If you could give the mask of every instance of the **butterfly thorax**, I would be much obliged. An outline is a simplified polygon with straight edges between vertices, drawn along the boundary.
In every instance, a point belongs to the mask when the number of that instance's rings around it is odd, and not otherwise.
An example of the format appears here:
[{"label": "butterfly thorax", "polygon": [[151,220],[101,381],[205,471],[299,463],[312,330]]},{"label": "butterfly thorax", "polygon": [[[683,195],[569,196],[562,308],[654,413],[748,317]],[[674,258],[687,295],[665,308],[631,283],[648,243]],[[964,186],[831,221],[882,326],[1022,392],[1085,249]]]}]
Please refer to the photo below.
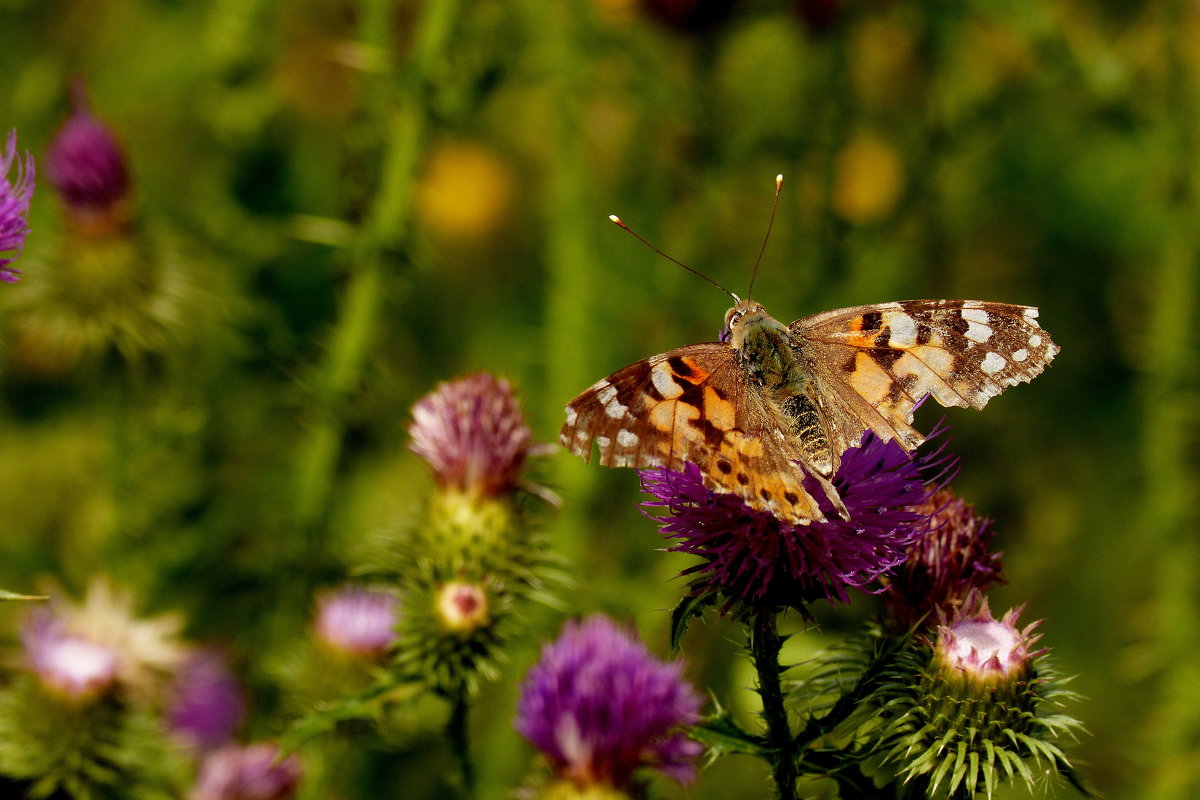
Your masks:
[{"label": "butterfly thorax", "polygon": [[801,361],[794,338],[787,327],[774,318],[756,303],[742,301],[727,313],[727,323],[730,329],[730,345],[737,352],[740,364],[750,382],[762,393],[778,416],[780,427],[801,446],[807,465],[823,476],[831,476],[836,465],[829,438],[815,404],[809,394],[813,390],[810,372]]}]

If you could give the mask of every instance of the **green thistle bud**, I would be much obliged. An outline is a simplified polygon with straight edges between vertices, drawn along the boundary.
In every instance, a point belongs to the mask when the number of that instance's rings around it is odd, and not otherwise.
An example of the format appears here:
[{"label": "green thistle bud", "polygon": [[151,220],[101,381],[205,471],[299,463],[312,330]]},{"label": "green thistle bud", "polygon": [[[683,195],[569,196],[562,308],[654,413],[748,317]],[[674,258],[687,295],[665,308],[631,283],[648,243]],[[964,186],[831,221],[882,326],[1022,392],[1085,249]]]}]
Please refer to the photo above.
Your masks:
[{"label": "green thistle bud", "polygon": [[437,602],[437,611],[444,630],[468,637],[472,632],[489,624],[488,599],[483,587],[477,584],[456,581],[442,585],[438,591]]},{"label": "green thistle bud", "polygon": [[461,576],[455,579],[434,581],[410,586],[405,602],[406,611],[397,628],[399,639],[395,647],[395,663],[401,674],[421,681],[435,691],[448,695],[462,691],[474,693],[482,680],[494,680],[499,674],[499,664],[505,660],[506,645],[517,630],[512,610],[515,595],[498,579],[471,580]]},{"label": "green thistle bud", "polygon": [[1066,699],[1074,699],[1045,657],[1047,650],[1033,650],[1040,636],[1032,634],[1039,622],[1020,629],[1015,624],[1021,609],[1012,609],[999,620],[993,619],[985,599],[975,592],[952,622],[939,626],[936,643],[920,642],[901,653],[876,694],[883,723],[878,747],[906,782],[926,785],[928,797],[970,795],[981,790],[990,797],[998,783],[1020,775],[1032,788],[1038,771],[1054,770],[1073,780],[1069,762],[1055,741],[1078,730],[1080,722],[1054,712]]}]

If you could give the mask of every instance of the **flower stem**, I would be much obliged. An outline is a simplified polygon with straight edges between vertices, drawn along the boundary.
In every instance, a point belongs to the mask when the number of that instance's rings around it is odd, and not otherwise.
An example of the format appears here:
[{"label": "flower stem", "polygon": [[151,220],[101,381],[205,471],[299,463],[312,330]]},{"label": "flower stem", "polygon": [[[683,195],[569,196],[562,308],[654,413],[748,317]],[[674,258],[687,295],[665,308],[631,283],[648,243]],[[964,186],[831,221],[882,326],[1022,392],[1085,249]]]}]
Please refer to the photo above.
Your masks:
[{"label": "flower stem", "polygon": [[470,799],[474,797],[475,791],[474,767],[470,757],[469,747],[468,724],[469,706],[464,688],[455,690],[451,699],[451,715],[447,725],[447,736],[457,768],[464,797]]},{"label": "flower stem", "polygon": [[774,609],[762,609],[754,617],[751,635],[751,651],[758,677],[759,691],[763,706],[762,715],[767,725],[768,758],[770,762],[779,800],[796,800],[796,784],[798,773],[794,741],[785,709],[780,677],[779,654],[783,643],[776,626],[776,613]]}]

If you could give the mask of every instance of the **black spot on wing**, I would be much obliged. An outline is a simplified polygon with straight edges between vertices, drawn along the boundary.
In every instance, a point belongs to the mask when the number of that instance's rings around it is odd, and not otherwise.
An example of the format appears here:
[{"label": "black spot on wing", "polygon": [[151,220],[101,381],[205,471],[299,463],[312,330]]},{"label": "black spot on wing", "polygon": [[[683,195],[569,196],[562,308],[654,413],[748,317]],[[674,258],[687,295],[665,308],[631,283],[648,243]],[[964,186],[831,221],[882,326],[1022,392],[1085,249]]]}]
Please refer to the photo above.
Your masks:
[{"label": "black spot on wing", "polygon": [[878,311],[872,311],[864,314],[862,318],[862,323],[861,332],[867,332],[876,331],[880,329],[882,325],[882,313]]}]

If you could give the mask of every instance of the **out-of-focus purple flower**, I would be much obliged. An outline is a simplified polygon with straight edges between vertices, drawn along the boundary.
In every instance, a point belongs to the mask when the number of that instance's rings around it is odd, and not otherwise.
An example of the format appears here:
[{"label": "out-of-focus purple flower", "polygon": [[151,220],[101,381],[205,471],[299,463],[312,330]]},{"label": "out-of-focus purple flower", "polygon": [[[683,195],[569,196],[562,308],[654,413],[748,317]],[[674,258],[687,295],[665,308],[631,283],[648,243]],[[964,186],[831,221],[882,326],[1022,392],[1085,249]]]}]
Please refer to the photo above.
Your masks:
[{"label": "out-of-focus purple flower", "polygon": [[477,373],[439,386],[414,404],[411,449],[430,464],[440,486],[474,494],[493,495],[510,492],[520,487],[521,470],[530,448],[531,434],[509,382],[486,373]]},{"label": "out-of-focus purple flower", "polygon": [[302,772],[299,760],[294,754],[283,759],[277,743],[261,742],[245,746],[229,745],[212,752],[203,761],[189,800],[284,800],[293,796],[300,780]]},{"label": "out-of-focus purple flower", "polygon": [[929,625],[936,625],[940,617],[952,617],[973,589],[984,593],[993,583],[1004,581],[1000,553],[991,553],[988,548],[994,534],[989,520],[976,515],[974,508],[947,488],[933,494],[919,509],[932,514],[929,532],[916,540],[909,550],[907,559],[888,579],[888,589],[884,596],[896,627],[906,631],[924,619]]},{"label": "out-of-focus purple flower", "polygon": [[355,586],[348,586],[319,596],[315,628],[320,639],[334,649],[357,656],[372,656],[384,652],[398,638],[395,629],[399,616],[399,599],[391,594]]},{"label": "out-of-focus purple flower", "polygon": [[806,478],[805,487],[820,504],[828,520],[801,524],[787,523],[765,511],[753,509],[736,496],[706,489],[700,469],[689,462],[682,473],[659,468],[641,471],[643,489],[655,498],[642,504],[648,510],[662,506],[668,513],[656,517],[666,538],[678,540],[668,549],[700,556],[702,562],[683,571],[682,575],[695,575],[693,590],[702,594],[717,592],[726,597],[725,612],[738,605],[743,610],[762,605],[801,607],[816,598],[848,602],[848,588],[864,589],[906,559],[908,548],[928,530],[931,511],[921,509],[934,490],[929,483],[940,478],[955,461],[938,450],[912,459],[896,441],[883,441],[868,430],[859,445],[844,452],[833,481],[850,516],[841,520],[815,479]]},{"label": "out-of-focus purple flower", "polygon": [[198,650],[187,659],[176,674],[172,693],[167,710],[170,727],[179,737],[196,749],[209,750],[230,740],[242,722],[246,703],[244,691],[237,679],[229,669],[224,657],[218,650],[208,648]]},{"label": "out-of-focus purple flower", "polygon": [[515,727],[549,758],[560,777],[584,786],[601,784],[620,789],[628,788],[637,769],[648,766],[683,784],[693,780],[696,762],[705,748],[679,731],[680,727],[698,722],[702,700],[681,676],[682,662],[662,662],[651,656],[642,643],[601,615],[594,615],[581,622],[568,622],[558,640],[543,647],[540,661],[531,668],[522,687]]},{"label": "out-of-focus purple flower", "polygon": [[181,661],[182,651],[176,638],[183,621],[178,615],[169,614],[150,619],[137,619],[133,613],[131,595],[114,589],[104,578],[96,578],[90,583],[87,594],[81,603],[74,603],[61,596],[54,596],[49,606],[36,609],[30,614],[22,633],[22,642],[32,669],[46,685],[59,689],[69,695],[83,697],[99,692],[115,682],[134,692],[153,692],[161,685],[160,681]]},{"label": "out-of-focus purple flower", "polygon": [[38,609],[30,615],[21,632],[22,644],[33,672],[45,686],[73,700],[80,700],[100,694],[116,682],[118,665],[116,653],[106,645],[69,632],[61,619],[48,609]]},{"label": "out-of-focus purple flower", "polygon": [[64,124],[47,150],[45,166],[50,181],[60,195],[72,219],[82,228],[90,232],[106,231],[121,227],[128,222],[128,198],[130,183],[126,158],[111,129],[91,113],[86,92],[81,82],[72,88],[72,114]]},{"label": "out-of-focus purple flower", "polygon": [[[27,221],[30,203],[34,189],[35,167],[32,155],[26,153],[23,162],[16,146],[16,130],[9,133],[4,150],[0,155],[0,281],[15,283],[18,279],[19,271],[10,266],[24,246],[25,237],[29,230]],[[9,172],[15,162],[16,166],[16,175],[10,179]]]}]

